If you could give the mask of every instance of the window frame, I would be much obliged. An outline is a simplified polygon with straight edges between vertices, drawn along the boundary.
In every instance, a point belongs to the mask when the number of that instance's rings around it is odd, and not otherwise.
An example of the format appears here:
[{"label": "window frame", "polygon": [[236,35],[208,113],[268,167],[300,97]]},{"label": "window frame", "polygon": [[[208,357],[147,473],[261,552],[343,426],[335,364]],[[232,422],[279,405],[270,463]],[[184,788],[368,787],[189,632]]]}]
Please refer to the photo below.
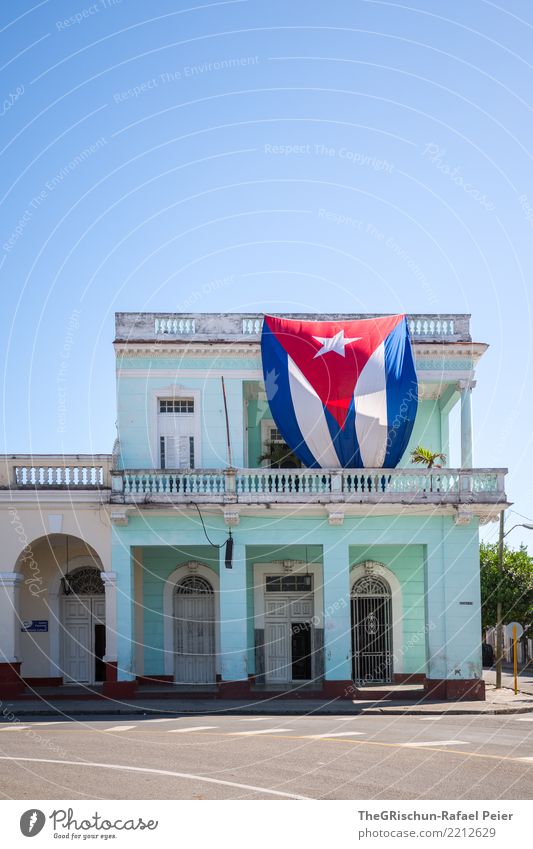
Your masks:
[{"label": "window frame", "polygon": [[[178,384],[173,384],[152,390],[150,401],[149,442],[150,440],[151,464],[152,469],[160,469],[160,462],[159,415],[177,415],[194,421],[193,433],[194,441],[194,455],[195,469],[202,469],[202,463],[201,394],[200,389],[194,389]],[[181,399],[193,400],[194,408],[194,413],[159,413],[159,400]]]}]

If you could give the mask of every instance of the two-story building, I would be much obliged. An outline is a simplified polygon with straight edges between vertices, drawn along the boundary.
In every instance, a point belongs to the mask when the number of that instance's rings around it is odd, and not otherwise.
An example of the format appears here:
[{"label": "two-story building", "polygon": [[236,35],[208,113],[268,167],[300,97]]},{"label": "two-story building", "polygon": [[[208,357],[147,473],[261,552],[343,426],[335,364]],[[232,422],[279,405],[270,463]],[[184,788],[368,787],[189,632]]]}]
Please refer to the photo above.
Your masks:
[{"label": "two-story building", "polygon": [[[504,487],[505,469],[473,469],[472,399],[476,364],[488,346],[471,340],[468,315],[411,315],[409,321],[419,387],[419,403],[411,441],[397,469],[272,468],[262,459],[267,445],[281,439],[267,402],[259,346],[262,316],[245,314],[116,314],[117,439],[112,456],[5,455],[0,464],[0,514],[2,546],[0,565],[0,694],[14,696],[72,683],[117,698],[161,690],[264,698],[265,694],[356,698],[369,685],[420,684],[429,698],[483,698],[479,571],[479,525],[496,519],[507,504]],[[424,469],[410,465],[410,449],[419,444],[449,456],[449,415],[460,404],[461,467]],[[304,316],[335,321],[369,316]]]}]

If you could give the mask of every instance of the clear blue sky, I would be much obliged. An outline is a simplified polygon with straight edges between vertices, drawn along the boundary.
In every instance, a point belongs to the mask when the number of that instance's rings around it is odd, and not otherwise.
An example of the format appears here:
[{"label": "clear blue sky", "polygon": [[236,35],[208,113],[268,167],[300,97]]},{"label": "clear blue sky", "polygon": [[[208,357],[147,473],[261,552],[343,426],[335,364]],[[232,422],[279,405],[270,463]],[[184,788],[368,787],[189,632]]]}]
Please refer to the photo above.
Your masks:
[{"label": "clear blue sky", "polygon": [[[419,0],[409,4],[371,0],[197,2],[112,0],[35,2],[3,2],[0,15],[2,79],[1,136],[2,214],[0,252],[2,286],[1,347],[3,363],[3,450],[10,452],[110,452],[114,437],[113,313],[117,310],[424,312],[471,312],[474,339],[491,343],[478,371],[474,400],[477,466],[509,466],[508,493],[518,512],[533,518],[531,475],[531,271],[533,255],[533,64],[533,6],[525,0],[446,2]],[[527,540],[527,532],[513,532],[512,544]]]}]

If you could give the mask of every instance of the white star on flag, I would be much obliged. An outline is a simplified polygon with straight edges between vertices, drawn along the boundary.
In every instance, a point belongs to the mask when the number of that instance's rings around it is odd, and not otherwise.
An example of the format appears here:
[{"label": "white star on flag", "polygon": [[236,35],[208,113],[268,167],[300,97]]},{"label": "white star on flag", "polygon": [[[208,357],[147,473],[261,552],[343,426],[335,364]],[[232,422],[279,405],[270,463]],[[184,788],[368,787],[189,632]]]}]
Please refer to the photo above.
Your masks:
[{"label": "white star on flag", "polygon": [[327,337],[313,336],[314,339],[322,344],[322,348],[315,354],[314,359],[331,351],[345,357],[345,346],[359,340],[363,337],[347,338],[344,337],[344,330],[341,330],[332,337]]}]

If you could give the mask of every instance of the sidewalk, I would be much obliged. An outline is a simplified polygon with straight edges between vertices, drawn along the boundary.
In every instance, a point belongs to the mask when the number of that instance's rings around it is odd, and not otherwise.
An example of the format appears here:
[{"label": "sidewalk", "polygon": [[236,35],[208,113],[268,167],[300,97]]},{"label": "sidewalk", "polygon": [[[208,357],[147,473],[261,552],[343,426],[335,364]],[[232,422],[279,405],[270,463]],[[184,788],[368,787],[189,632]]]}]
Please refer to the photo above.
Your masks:
[{"label": "sidewalk", "polygon": [[261,715],[443,715],[481,715],[533,713],[533,694],[521,692],[516,696],[506,687],[497,692],[494,687],[487,683],[486,702],[473,701],[445,702],[434,701],[417,703],[412,700],[380,701],[315,700],[269,699],[262,701],[238,701],[203,699],[193,700],[175,699],[131,701],[101,700],[37,700],[11,702],[7,700],[0,702],[0,717],[55,717],[137,715],[143,716],[172,715],[240,714]]},{"label": "sidewalk", "polygon": [[[525,669],[520,670],[518,676],[518,684],[520,692],[533,695],[533,666],[530,665]],[[513,689],[514,685],[513,668],[511,664],[506,663],[503,665],[502,678],[502,684],[504,688]],[[496,676],[496,672],[494,668],[484,669],[483,676],[487,684],[495,685]]]}]

